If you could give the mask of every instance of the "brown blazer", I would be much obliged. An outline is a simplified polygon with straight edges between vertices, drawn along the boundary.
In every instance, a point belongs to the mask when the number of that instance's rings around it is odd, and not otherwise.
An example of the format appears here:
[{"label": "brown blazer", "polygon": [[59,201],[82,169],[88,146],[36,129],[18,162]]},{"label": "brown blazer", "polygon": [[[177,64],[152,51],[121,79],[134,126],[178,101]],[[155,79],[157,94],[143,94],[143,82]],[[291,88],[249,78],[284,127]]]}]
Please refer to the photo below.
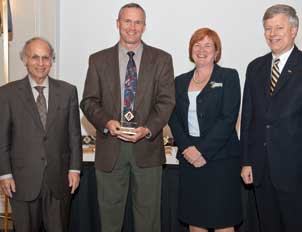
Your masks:
[{"label": "brown blazer", "polygon": [[55,197],[59,199],[70,192],[68,185],[68,170],[73,169],[80,170],[82,153],[81,146],[81,136],[77,92],[76,88],[65,82],[49,78],[49,96],[47,122],[46,129],[43,128],[32,92],[28,77],[24,79],[10,83],[0,88],[0,175],[12,174],[16,184],[16,193],[12,194],[16,200],[30,201],[35,199],[38,195],[40,191],[43,178],[44,175],[48,184]]},{"label": "brown blazer", "polygon": [[[138,115],[136,119],[139,125],[149,128],[153,136],[149,139],[143,139],[134,144],[134,154],[138,166],[143,167],[148,167],[159,166],[165,162],[164,149],[162,135],[162,129],[167,123],[175,104],[175,95],[172,59],[170,55],[163,51],[144,44],[143,52],[139,69],[138,84],[135,100],[134,111]],[[120,152],[121,140],[103,133],[107,122],[112,119],[120,121],[121,109],[121,97],[119,68],[118,51],[118,43],[115,46],[96,53],[90,56],[89,61],[89,66],[83,96],[81,103],[81,108],[86,117],[94,126],[97,130],[96,153],[96,169],[104,171],[110,171],[112,170]]]}]

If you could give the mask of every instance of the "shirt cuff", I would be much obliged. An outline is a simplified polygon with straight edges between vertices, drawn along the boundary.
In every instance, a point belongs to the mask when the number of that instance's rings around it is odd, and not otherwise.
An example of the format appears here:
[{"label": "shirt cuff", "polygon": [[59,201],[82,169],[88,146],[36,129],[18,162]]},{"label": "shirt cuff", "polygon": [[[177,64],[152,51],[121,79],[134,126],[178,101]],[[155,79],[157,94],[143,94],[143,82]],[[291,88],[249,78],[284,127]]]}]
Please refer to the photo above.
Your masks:
[{"label": "shirt cuff", "polygon": [[148,132],[146,136],[145,137],[146,139],[150,139],[152,136],[152,132],[149,130],[151,129],[145,128],[148,129]]},{"label": "shirt cuff", "polygon": [[13,175],[11,174],[4,174],[6,175],[1,175],[0,178],[0,180],[9,179],[9,178],[13,178]]},{"label": "shirt cuff", "polygon": [[74,170],[70,169],[69,172],[71,172],[80,174],[81,173],[80,170]]},{"label": "shirt cuff", "polygon": [[108,128],[104,128],[103,131],[103,135],[107,135],[109,133],[109,129]]}]

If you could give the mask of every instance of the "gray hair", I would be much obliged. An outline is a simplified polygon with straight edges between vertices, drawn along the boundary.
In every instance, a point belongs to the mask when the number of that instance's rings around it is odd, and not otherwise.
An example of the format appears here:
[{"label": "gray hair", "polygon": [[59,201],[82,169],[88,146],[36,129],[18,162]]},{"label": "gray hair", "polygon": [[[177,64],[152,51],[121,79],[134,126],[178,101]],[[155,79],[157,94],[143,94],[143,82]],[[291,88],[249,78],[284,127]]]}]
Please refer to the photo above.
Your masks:
[{"label": "gray hair", "polygon": [[263,25],[265,21],[272,18],[273,17],[278,14],[283,14],[287,16],[290,24],[293,27],[299,27],[299,19],[294,8],[288,5],[282,4],[276,4],[267,9],[263,17]]},{"label": "gray hair", "polygon": [[20,60],[21,58],[22,62],[25,62],[26,56],[26,51],[28,46],[33,42],[39,40],[45,42],[48,46],[50,51],[50,55],[53,63],[54,61],[55,63],[55,54],[54,49],[50,42],[44,38],[42,37],[34,37],[26,41],[21,51],[20,52]]},{"label": "gray hair", "polygon": [[143,8],[143,7],[136,3],[129,3],[125,5],[120,8],[118,16],[118,19],[120,19],[121,14],[124,9],[127,8],[135,8],[139,9],[143,12],[144,18],[145,21],[146,19],[146,14],[144,9]]}]

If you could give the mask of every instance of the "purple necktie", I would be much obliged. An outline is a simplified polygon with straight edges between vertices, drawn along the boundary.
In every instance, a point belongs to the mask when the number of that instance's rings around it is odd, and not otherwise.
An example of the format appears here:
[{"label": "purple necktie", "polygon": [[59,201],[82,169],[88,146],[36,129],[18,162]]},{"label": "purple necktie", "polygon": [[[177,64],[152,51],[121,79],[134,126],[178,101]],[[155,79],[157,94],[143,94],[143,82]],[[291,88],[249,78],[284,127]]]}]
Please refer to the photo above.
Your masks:
[{"label": "purple necktie", "polygon": [[127,114],[129,112],[133,112],[134,102],[136,92],[137,84],[137,71],[135,63],[133,57],[136,54],[132,51],[130,51],[126,54],[129,56],[129,60],[127,66],[125,82],[124,91],[124,98],[123,115]]}]

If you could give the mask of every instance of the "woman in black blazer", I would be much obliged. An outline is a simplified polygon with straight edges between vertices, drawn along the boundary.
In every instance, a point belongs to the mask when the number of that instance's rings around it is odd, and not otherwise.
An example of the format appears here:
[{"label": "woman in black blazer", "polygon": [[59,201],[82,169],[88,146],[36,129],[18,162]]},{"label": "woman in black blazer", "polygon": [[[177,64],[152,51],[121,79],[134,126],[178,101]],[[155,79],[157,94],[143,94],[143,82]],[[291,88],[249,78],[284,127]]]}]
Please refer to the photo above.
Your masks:
[{"label": "woman in black blazer", "polygon": [[195,67],[192,71],[182,74],[175,79],[176,89],[176,107],[169,123],[178,148],[178,157],[180,165],[179,219],[189,225],[190,232],[203,232],[211,228],[218,232],[234,232],[234,225],[241,223],[242,218],[240,184],[239,143],[235,128],[240,104],[240,86],[238,74],[236,70],[218,66],[217,63],[221,56],[221,42],[216,32],[207,28],[203,28],[196,31],[191,38],[189,48],[190,60],[195,63]]}]

